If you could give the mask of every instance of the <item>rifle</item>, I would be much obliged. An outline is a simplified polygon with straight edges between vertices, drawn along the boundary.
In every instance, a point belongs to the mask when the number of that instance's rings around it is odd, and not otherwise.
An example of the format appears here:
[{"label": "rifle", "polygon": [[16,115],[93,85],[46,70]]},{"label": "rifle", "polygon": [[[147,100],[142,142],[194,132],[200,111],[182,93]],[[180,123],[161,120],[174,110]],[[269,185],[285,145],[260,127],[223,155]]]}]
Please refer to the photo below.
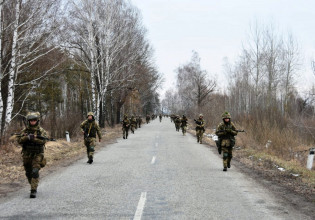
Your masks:
[{"label": "rifle", "polygon": [[[41,140],[54,141],[55,141],[57,140],[53,138],[49,138],[38,135],[36,135],[36,139],[37,138]],[[11,136],[19,137],[28,136],[28,134],[13,133],[15,134],[11,134]]]},{"label": "rifle", "polygon": [[[232,131],[241,132],[245,132],[246,134],[246,131],[244,130],[234,130]],[[227,130],[220,130],[217,132],[225,132]]]},{"label": "rifle", "polygon": [[202,121],[198,121],[195,119],[194,118],[195,123],[199,125],[202,125],[204,123]]}]

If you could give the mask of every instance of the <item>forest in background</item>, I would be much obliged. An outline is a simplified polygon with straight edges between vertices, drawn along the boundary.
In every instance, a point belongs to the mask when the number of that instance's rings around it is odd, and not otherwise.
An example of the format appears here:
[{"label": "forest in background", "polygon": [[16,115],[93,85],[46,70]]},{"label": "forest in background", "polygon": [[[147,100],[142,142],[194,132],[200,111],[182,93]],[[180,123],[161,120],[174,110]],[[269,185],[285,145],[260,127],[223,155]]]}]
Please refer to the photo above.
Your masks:
[{"label": "forest in background", "polygon": [[160,102],[157,90],[161,85],[163,79],[154,64],[152,47],[146,38],[146,30],[142,23],[140,12],[129,1],[121,0],[73,0],[68,1],[32,0],[0,0],[0,89],[1,143],[4,143],[11,131],[23,127],[23,117],[30,111],[38,111],[41,115],[41,122],[53,138],[65,137],[65,131],[69,131],[71,135],[75,134],[80,122],[85,118],[87,112],[93,111],[101,127],[112,126],[119,122],[123,113],[129,114],[142,115],[153,112],[159,109]]}]

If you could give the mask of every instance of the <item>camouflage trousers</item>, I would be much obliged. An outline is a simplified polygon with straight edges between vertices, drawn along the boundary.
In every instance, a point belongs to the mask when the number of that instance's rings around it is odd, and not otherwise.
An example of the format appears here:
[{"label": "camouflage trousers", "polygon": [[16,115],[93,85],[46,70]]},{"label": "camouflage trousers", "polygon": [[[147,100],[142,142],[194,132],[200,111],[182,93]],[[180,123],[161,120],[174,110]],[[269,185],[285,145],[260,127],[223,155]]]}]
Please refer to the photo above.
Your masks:
[{"label": "camouflage trousers", "polygon": [[122,127],[124,128],[122,128],[123,132],[123,138],[125,139],[129,138],[128,137],[129,128]]},{"label": "camouflage trousers", "polygon": [[94,150],[95,146],[96,138],[92,138],[91,137],[84,139],[84,143],[86,147],[87,151],[87,156],[88,158],[92,157],[93,159],[95,148]]},{"label": "camouflage trousers", "polygon": [[202,143],[203,136],[204,130],[200,129],[198,129],[196,130],[197,142]]},{"label": "camouflage trousers", "polygon": [[131,131],[134,135],[134,132],[136,128],[135,124],[134,126],[133,124],[131,127]]},{"label": "camouflage trousers", "polygon": [[183,135],[185,135],[187,128],[187,126],[181,126],[182,131]]},{"label": "camouflage trousers", "polygon": [[223,155],[223,167],[225,168],[230,167],[231,160],[233,156],[232,157],[232,152],[233,148],[231,147],[231,143],[229,139],[223,139],[221,143]]},{"label": "camouflage trousers", "polygon": [[39,170],[46,165],[46,160],[44,159],[44,155],[43,153],[39,153],[37,154],[33,153],[23,152],[23,165],[25,170],[25,174],[27,178],[29,183],[31,186],[31,190],[37,190],[37,189],[39,182]]},{"label": "camouflage trousers", "polygon": [[180,129],[180,124],[179,123],[175,123],[176,132],[177,131],[181,130]]}]

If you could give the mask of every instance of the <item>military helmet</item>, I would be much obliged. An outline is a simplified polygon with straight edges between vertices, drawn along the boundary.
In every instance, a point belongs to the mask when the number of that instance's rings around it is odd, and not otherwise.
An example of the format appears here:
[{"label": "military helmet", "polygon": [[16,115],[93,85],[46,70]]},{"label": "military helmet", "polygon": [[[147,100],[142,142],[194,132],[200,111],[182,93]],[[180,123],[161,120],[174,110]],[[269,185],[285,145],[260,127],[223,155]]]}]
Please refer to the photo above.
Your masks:
[{"label": "military helmet", "polygon": [[229,112],[224,112],[222,115],[222,119],[227,119],[225,118],[231,119],[231,116]]},{"label": "military helmet", "polygon": [[35,120],[39,121],[40,115],[40,113],[38,112],[29,112],[26,117],[27,121],[34,120]]},{"label": "military helmet", "polygon": [[203,117],[203,114],[199,114],[199,117]]},{"label": "military helmet", "polygon": [[93,116],[94,118],[94,113],[92,112],[88,112],[87,114],[87,118],[89,116]]}]

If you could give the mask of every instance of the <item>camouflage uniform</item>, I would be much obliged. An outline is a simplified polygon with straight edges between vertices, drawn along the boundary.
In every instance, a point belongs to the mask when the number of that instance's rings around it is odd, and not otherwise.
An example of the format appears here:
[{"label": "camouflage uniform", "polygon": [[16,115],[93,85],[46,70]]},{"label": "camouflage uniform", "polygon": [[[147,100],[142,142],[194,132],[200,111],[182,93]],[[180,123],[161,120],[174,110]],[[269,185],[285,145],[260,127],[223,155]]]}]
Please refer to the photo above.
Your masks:
[{"label": "camouflage uniform", "polygon": [[179,132],[181,123],[181,119],[180,119],[179,115],[177,115],[174,121],[176,130],[177,131]]},{"label": "camouflage uniform", "polygon": [[138,124],[138,127],[141,128],[142,120],[141,116],[138,116],[137,120]]},{"label": "camouflage uniform", "polygon": [[148,114],[146,117],[146,123],[148,124],[150,121],[150,116]]},{"label": "camouflage uniform", "polygon": [[98,136],[100,142],[101,140],[101,135],[100,128],[98,124],[95,120],[93,112],[89,112],[87,115],[87,117],[92,116],[92,120],[88,119],[82,122],[80,126],[82,133],[84,133],[84,143],[86,147],[87,151],[87,155],[88,159],[87,163],[92,164],[93,162],[93,158],[95,150],[96,140],[96,133]]},{"label": "camouflage uniform", "polygon": [[205,123],[205,121],[203,119],[203,115],[201,114],[200,113],[199,118],[198,120],[195,120],[196,126],[195,130],[196,128],[197,143],[198,141],[201,145],[202,144],[203,134],[205,131],[205,127],[204,129]]},{"label": "camouflage uniform", "polygon": [[137,122],[135,117],[133,115],[130,120],[131,130],[132,133],[134,134],[135,129],[137,125]]},{"label": "camouflage uniform", "polygon": [[[218,147],[221,147],[223,154],[223,167],[224,167],[223,171],[227,171],[227,168],[230,168],[230,164],[232,157],[232,151],[233,147],[235,144],[235,136],[237,135],[237,131],[233,122],[231,122],[231,115],[227,112],[226,112],[222,114],[223,123],[222,121],[218,126],[216,130],[216,134],[218,137]],[[229,119],[227,123],[225,119]]]},{"label": "camouflage uniform", "polygon": [[128,138],[128,134],[130,126],[130,122],[127,116],[128,115],[124,115],[124,118],[122,122],[123,138],[123,139],[127,139]]},{"label": "camouflage uniform", "polygon": [[188,122],[187,123],[188,120],[186,116],[184,114],[183,117],[181,119],[181,127],[183,135],[187,134],[186,133],[187,126]]},{"label": "camouflage uniform", "polygon": [[[37,136],[41,136],[42,137],[47,138],[47,132],[43,128],[39,126],[39,118],[40,116],[38,112],[29,113],[26,118],[28,123],[26,128],[21,131],[22,135],[17,138],[18,143],[22,145],[22,150],[23,164],[25,171],[26,176],[31,187],[31,191],[30,198],[36,198],[36,194],[39,181],[39,170],[46,165],[46,160],[44,157],[44,152],[45,144],[47,140],[45,139],[38,139]],[[37,121],[35,125],[31,125],[31,121],[35,120]]]}]

